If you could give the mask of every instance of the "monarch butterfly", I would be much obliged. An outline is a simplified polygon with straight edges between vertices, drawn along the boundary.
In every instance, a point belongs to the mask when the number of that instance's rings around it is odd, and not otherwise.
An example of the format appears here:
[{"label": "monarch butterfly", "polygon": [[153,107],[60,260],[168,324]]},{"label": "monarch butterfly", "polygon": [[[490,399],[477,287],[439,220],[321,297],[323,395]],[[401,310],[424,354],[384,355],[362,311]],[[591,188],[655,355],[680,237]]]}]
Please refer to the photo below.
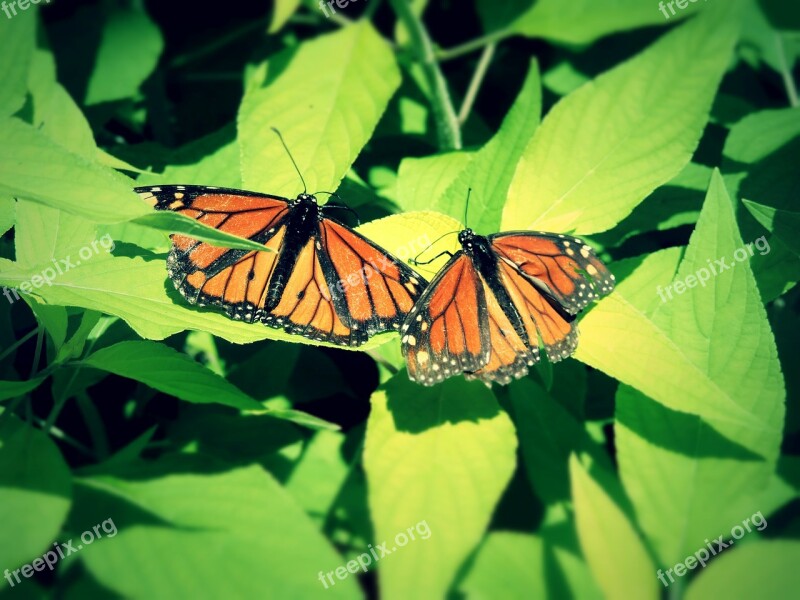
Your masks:
[{"label": "monarch butterfly", "polygon": [[461,372],[468,378],[505,384],[526,374],[529,368],[540,359],[540,345],[544,348],[550,361],[558,361],[570,355],[577,346],[577,329],[574,321],[575,315],[591,301],[610,292],[614,285],[614,277],[587,244],[576,238],[560,234],[522,231],[505,232],[487,236],[476,235],[470,228],[459,232],[461,248],[437,275],[423,293],[401,327],[401,345],[410,378],[428,387]]},{"label": "monarch butterfly", "polygon": [[345,346],[359,346],[376,333],[398,329],[426,282],[404,263],[348,227],[324,214],[331,206],[318,206],[316,196],[303,192],[293,200],[277,196],[226,188],[172,185],[134,188],[138,193],[158,210],[176,211],[220,230],[265,244],[264,252],[216,247],[183,235],[174,234],[167,262],[168,273],[176,288],[192,304],[222,307],[230,318],[251,323],[259,321],[292,334]]}]

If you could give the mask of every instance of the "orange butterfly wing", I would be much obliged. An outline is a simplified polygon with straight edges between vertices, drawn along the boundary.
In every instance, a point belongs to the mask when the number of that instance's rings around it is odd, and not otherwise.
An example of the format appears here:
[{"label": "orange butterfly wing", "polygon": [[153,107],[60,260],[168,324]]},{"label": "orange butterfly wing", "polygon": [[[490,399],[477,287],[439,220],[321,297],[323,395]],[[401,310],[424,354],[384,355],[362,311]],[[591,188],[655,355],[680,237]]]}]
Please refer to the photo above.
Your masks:
[{"label": "orange butterfly wing", "polygon": [[592,248],[579,239],[567,235],[538,232],[517,231],[497,234],[489,236],[493,249],[499,256],[514,264],[525,277],[534,281],[567,312],[572,315],[576,314],[592,301],[610,292],[614,286],[614,277],[596,256]]},{"label": "orange butterfly wing", "polygon": [[387,330],[398,330],[421,293],[427,282],[405,264],[356,232],[330,219],[321,219],[320,224],[320,259],[325,270],[332,275],[329,285],[331,293],[344,322],[356,331],[364,331],[369,336]]},{"label": "orange butterfly wing", "polygon": [[460,372],[474,371],[484,366],[489,359],[490,346],[486,312],[485,287],[470,257],[459,251],[437,275],[425,291],[409,314],[401,329],[402,352],[406,359],[409,376],[414,380],[425,385],[432,385]]}]

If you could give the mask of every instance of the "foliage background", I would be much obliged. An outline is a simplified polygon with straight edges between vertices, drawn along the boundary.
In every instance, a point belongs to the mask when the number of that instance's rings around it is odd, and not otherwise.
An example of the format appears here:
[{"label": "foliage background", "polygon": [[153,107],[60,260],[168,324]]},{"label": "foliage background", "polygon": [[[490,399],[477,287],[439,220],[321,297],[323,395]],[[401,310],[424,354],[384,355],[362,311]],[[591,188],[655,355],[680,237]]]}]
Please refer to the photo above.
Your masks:
[{"label": "foliage background", "polygon": [[[696,3],[667,21],[652,0],[355,2],[327,20],[316,4],[292,0],[201,8],[192,2],[56,2],[0,20],[0,285],[16,287],[106,234],[115,240],[114,254],[100,253],[13,304],[0,299],[0,569],[14,569],[110,517],[120,530],[12,589],[0,579],[0,596],[38,597],[281,597],[479,598],[784,597],[798,587],[800,463],[798,393],[798,218],[800,114],[795,86],[800,24],[797,5],[770,0]],[[174,215],[152,214],[130,189],[137,184],[188,183],[241,187],[291,196],[302,187],[269,126],[280,126],[311,189],[337,191],[360,215],[364,232],[392,251],[460,227],[467,188],[473,187],[468,223],[481,234],[524,227],[580,234],[596,246],[620,281],[616,292],[586,312],[576,358],[535,367],[530,376],[502,389],[456,379],[429,390],[408,382],[394,335],[379,336],[361,352],[331,349],[184,305],[165,277],[168,231],[216,238]],[[760,510],[769,525],[664,590],[656,576]],[[367,573],[324,589],[317,577],[424,519],[432,534],[386,557]],[[764,235],[771,249],[663,304],[656,291]]]}]

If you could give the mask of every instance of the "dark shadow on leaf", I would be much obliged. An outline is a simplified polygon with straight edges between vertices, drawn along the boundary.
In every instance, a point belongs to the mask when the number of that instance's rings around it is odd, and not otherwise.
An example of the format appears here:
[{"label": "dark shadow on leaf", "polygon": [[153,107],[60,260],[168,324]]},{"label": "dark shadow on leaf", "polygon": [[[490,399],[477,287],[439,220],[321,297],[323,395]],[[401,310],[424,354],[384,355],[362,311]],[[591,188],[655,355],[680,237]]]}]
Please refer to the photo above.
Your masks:
[{"label": "dark shadow on leaf", "polygon": [[500,407],[491,391],[479,382],[469,382],[461,377],[455,377],[435,386],[427,387],[411,382],[404,370],[383,386],[387,396],[387,406],[392,415],[397,430],[413,433],[419,433],[446,423],[456,424],[463,421],[478,422],[484,419],[493,419],[500,411]]},{"label": "dark shadow on leaf", "polygon": [[[722,458],[746,461],[764,461],[763,457],[736,442],[725,437],[709,425],[698,416],[673,410],[653,400],[634,389],[624,385],[618,390],[616,415],[619,424],[629,429],[650,443],[676,453],[695,458]],[[697,443],[702,439],[702,444]]]}]

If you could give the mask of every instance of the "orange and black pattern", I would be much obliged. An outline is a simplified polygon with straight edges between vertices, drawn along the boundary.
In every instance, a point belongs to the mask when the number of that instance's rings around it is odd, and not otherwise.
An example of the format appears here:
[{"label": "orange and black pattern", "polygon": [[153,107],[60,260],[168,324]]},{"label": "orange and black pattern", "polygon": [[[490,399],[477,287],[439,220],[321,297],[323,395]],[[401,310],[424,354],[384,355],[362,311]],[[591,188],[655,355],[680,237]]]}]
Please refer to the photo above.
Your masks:
[{"label": "orange and black pattern", "polygon": [[304,193],[294,200],[235,189],[173,185],[135,188],[137,192],[158,210],[173,210],[220,230],[264,244],[265,252],[217,247],[176,233],[167,261],[168,274],[180,293],[193,305],[222,307],[230,318],[247,322],[258,322],[312,339],[347,346],[358,346],[375,334],[398,329],[427,283],[405,264],[348,227],[323,215],[324,206],[320,207],[313,196]]},{"label": "orange and black pattern", "polygon": [[574,316],[591,301],[609,293],[614,288],[614,277],[587,244],[574,237],[540,232],[507,232],[484,237],[465,229],[459,236],[462,247],[436,276],[409,314],[401,329],[402,349],[411,379],[426,385],[432,385],[461,372],[469,379],[478,378],[487,383],[494,381],[505,384],[526,374],[529,368],[540,359],[540,348],[544,349],[550,362],[559,361],[573,353],[577,344],[577,329]]}]

